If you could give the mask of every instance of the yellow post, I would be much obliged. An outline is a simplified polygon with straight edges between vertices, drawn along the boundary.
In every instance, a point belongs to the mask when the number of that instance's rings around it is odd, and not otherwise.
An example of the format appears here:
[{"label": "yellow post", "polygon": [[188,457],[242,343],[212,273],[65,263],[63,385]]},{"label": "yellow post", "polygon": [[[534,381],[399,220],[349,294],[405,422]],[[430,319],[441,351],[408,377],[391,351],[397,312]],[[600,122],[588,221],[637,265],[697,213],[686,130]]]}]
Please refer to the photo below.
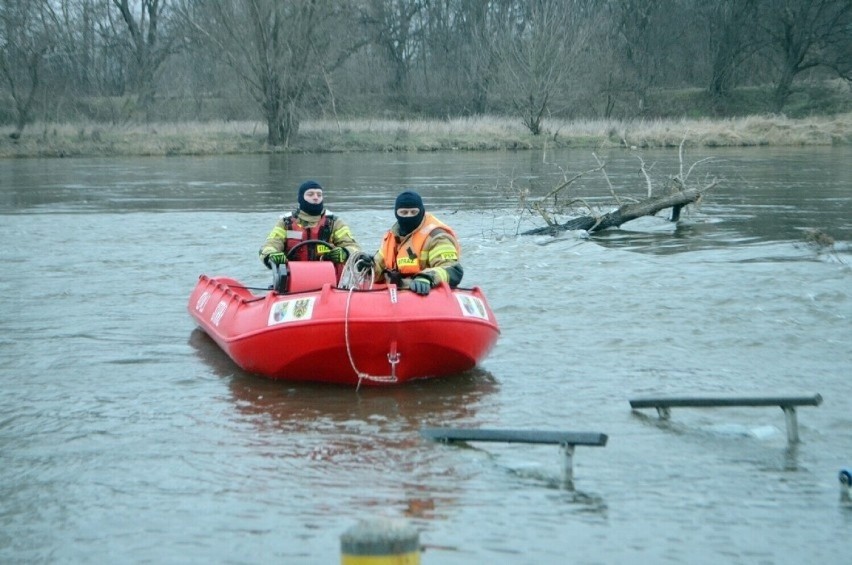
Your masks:
[{"label": "yellow post", "polygon": [[420,565],[420,547],[418,531],[402,520],[397,520],[378,518],[377,519],[363,520],[346,531],[341,537],[341,565]]}]

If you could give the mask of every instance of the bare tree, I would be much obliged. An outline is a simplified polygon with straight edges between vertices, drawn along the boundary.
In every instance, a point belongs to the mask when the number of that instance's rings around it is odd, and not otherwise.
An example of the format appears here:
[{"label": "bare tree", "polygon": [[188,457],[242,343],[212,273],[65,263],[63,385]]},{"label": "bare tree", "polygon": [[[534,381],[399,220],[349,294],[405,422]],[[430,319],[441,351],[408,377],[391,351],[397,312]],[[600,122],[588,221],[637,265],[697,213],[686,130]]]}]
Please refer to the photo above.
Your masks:
[{"label": "bare tree", "polygon": [[[146,112],[150,110],[156,91],[155,75],[166,59],[175,52],[176,35],[170,33],[167,25],[168,7],[168,0],[110,0],[117,10],[126,34],[126,47],[130,53],[132,65],[130,74],[132,91],[137,95],[138,103]],[[113,26],[119,36],[121,27],[118,23],[114,21]]]},{"label": "bare tree", "polygon": [[[343,32],[355,16],[349,4],[343,2],[327,3],[316,0],[295,0],[284,2],[273,0],[236,0],[228,3],[215,0],[183,0],[180,11],[185,24],[205,46],[214,50],[225,60],[260,107],[268,127],[267,142],[271,146],[287,145],[299,129],[301,105],[309,93],[328,87],[325,74],[340,65],[364,41]],[[337,40],[343,37],[347,38],[347,43]]]},{"label": "bare tree", "polygon": [[63,106],[81,112],[84,116],[99,119],[107,117],[114,121],[127,119],[132,116],[127,110],[135,105],[128,100],[124,110],[105,102],[112,96],[125,94],[127,79],[133,68],[121,27],[117,30],[114,24],[115,9],[110,0],[50,0],[45,2],[47,16],[51,23],[52,41],[57,45],[51,52],[44,74],[45,80],[44,85],[51,95],[43,97],[45,114],[51,109],[57,119],[61,119]]},{"label": "bare tree", "polygon": [[392,72],[389,88],[398,100],[405,101],[407,96],[408,78],[414,60],[417,55],[417,46],[422,32],[420,15],[426,0],[370,0],[361,12],[361,20],[371,31],[375,44],[379,46],[391,64]]},{"label": "bare tree", "polygon": [[614,0],[610,5],[612,26],[612,47],[615,51],[615,72],[612,77],[614,84],[610,84],[610,91],[633,93],[636,101],[636,109],[641,115],[647,108],[646,102],[648,92],[653,85],[659,84],[662,64],[661,53],[671,54],[671,50],[667,49],[666,43],[671,41],[672,26],[662,25],[666,18],[666,9],[671,7],[655,0]]},{"label": "bare tree", "polygon": [[21,2],[13,0],[1,0],[0,5],[0,72],[7,86],[14,105],[15,131],[10,135],[14,139],[18,139],[26,126],[31,121],[34,102],[42,81],[42,72],[47,54],[54,47],[49,22],[46,16],[46,5],[43,1]]},{"label": "bare tree", "polygon": [[446,110],[455,109],[466,114],[483,114],[487,112],[497,78],[498,60],[495,49],[500,22],[506,22],[505,15],[513,9],[514,2],[510,0],[495,0],[488,2],[477,0],[459,0],[444,2],[431,1],[425,4],[423,15],[425,19],[424,36],[424,63],[432,73],[434,79],[426,84],[427,93],[436,90],[444,97]]},{"label": "bare tree", "polygon": [[754,36],[751,24],[757,16],[757,0],[719,0],[705,3],[700,1],[696,4],[700,24],[705,30],[710,61],[710,77],[707,89],[712,99],[718,104],[728,97],[735,84],[734,79],[736,71],[747,59],[753,55],[759,46],[759,39]]},{"label": "bare tree", "polygon": [[594,13],[593,9],[594,3],[586,0],[534,0],[516,5],[516,9],[508,14],[503,33],[497,48],[515,110],[519,113],[525,126],[535,135],[542,133],[542,122],[547,113],[551,99],[564,84],[564,79],[573,69],[577,53],[585,47],[584,43],[590,28],[588,24]]},{"label": "bare tree", "polygon": [[472,108],[473,112],[481,114],[486,111],[490,91],[496,76],[496,66],[497,62],[491,42],[493,25],[486,10],[488,4],[473,1],[467,3],[468,17],[464,20],[465,26],[461,28],[461,36],[470,38],[467,46],[468,76],[470,80]]},{"label": "bare tree", "polygon": [[796,77],[805,71],[820,66],[836,69],[848,68],[849,62],[842,59],[849,55],[852,42],[852,0],[763,0],[763,12],[759,18],[768,37],[778,73],[775,85],[774,102],[776,111],[781,111],[792,91],[792,86]]},{"label": "bare tree", "polygon": [[57,56],[61,61],[61,68],[52,69],[58,79],[65,78],[65,82],[74,90],[75,94],[93,94],[92,61],[94,57],[95,34],[94,19],[94,0],[55,0],[46,3],[46,13],[52,25],[54,40],[57,45]]}]

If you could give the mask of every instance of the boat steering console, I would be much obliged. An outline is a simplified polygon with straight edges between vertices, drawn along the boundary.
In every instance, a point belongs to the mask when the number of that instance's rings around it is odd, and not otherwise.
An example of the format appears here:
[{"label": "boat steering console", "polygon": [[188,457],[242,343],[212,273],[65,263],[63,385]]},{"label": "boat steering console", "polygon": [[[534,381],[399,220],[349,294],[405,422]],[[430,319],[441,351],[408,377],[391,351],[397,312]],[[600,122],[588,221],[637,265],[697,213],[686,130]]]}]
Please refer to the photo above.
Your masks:
[{"label": "boat steering console", "polygon": [[[278,265],[273,263],[272,266],[273,280],[270,288],[279,294],[283,294],[289,291],[290,274],[290,270],[287,263]],[[316,239],[309,239],[300,242],[291,248],[287,253],[287,258],[290,262],[295,256],[295,252],[305,246],[311,245],[316,246],[322,245],[327,247],[331,250],[337,248],[327,241]],[[324,260],[321,256],[320,260]]]}]

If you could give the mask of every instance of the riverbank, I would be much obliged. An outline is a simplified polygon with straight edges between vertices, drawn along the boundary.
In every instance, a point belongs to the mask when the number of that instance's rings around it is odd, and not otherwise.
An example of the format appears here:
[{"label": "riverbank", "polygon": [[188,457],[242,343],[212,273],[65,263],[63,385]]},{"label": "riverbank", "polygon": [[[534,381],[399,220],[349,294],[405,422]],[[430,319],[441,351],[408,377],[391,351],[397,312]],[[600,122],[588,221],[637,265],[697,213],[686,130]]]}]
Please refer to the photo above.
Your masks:
[{"label": "riverbank", "polygon": [[782,116],[755,116],[727,119],[635,120],[631,121],[601,120],[568,121],[550,120],[545,122],[544,135],[532,136],[516,118],[494,117],[461,118],[449,120],[407,120],[361,119],[345,121],[315,120],[303,122],[298,137],[286,147],[271,148],[266,143],[265,125],[258,122],[209,122],[112,125],[91,123],[69,124],[40,123],[29,126],[19,140],[11,140],[12,127],[0,127],[0,158],[205,155],[286,152],[354,152],[518,150],[575,147],[591,148],[622,147],[649,148],[678,146],[684,139],[694,147],[852,145],[852,113],[836,115],[793,119]]}]

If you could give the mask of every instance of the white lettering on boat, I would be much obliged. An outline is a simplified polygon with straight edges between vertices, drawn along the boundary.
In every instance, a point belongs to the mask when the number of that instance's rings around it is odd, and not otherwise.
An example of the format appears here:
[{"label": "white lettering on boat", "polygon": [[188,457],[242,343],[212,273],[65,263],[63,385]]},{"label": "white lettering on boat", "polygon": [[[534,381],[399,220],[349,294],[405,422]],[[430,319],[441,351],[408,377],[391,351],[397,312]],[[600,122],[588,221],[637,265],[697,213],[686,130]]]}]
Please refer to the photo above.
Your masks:
[{"label": "white lettering on boat", "polygon": [[301,321],[311,319],[316,300],[316,296],[280,301],[275,303],[270,310],[268,320],[268,326],[284,323]]},{"label": "white lettering on boat", "polygon": [[467,317],[474,317],[486,320],[488,320],[488,315],[482,300],[476,297],[467,294],[455,293],[463,315]]},{"label": "white lettering on boat", "polygon": [[198,299],[195,306],[196,311],[201,312],[204,308],[206,304],[210,297],[210,291],[205,291]]},{"label": "white lettering on boat", "polygon": [[213,325],[218,326],[223,316],[227,309],[227,302],[223,300],[219,302],[216,308],[211,317],[211,321]]}]

